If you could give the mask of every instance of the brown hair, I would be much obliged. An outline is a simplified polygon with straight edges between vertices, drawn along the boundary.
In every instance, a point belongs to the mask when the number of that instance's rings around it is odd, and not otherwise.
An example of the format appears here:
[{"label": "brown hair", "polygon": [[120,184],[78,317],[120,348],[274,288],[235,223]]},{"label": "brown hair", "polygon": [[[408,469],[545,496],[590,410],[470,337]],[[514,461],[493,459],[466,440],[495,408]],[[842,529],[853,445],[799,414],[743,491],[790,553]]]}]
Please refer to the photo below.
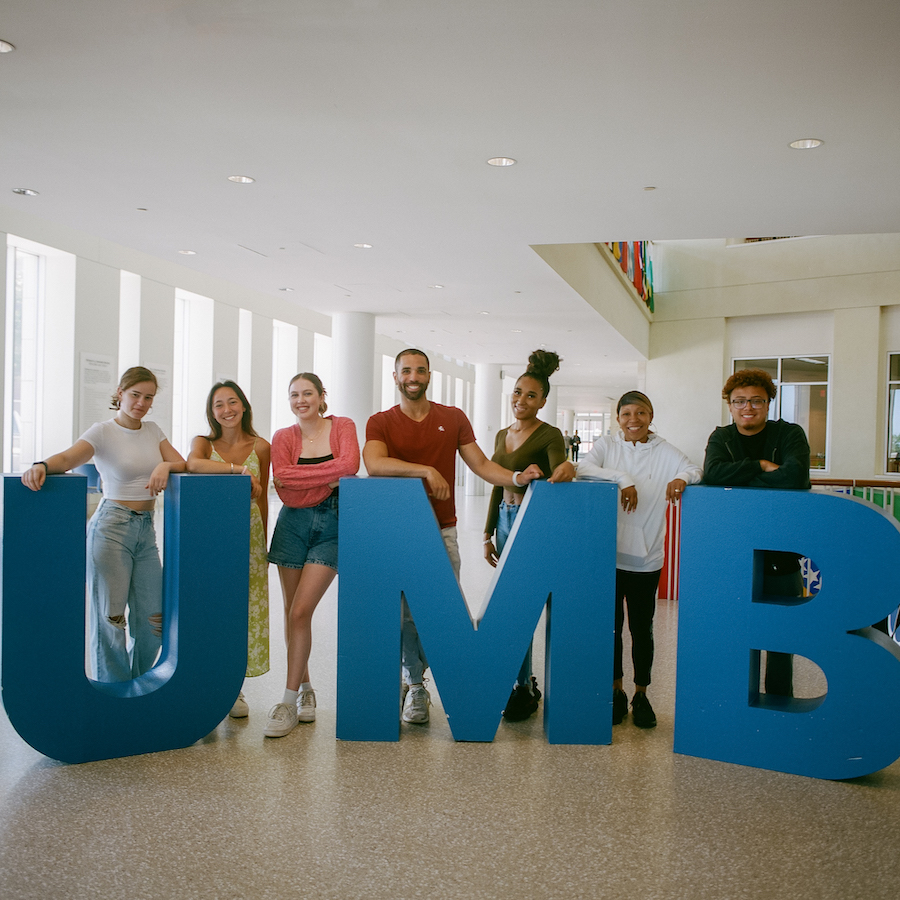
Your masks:
[{"label": "brown hair", "polygon": [[241,421],[241,428],[244,433],[254,437],[258,436],[252,425],[252,409],[242,389],[232,379],[215,383],[209,393],[206,406],[206,415],[210,428],[210,432],[206,437],[211,443],[222,437],[222,426],[216,419],[213,412],[213,402],[215,393],[222,388],[229,388],[234,392],[244,407],[244,411]]},{"label": "brown hair", "polygon": [[150,370],[141,366],[136,366],[128,369],[123,373],[116,391],[111,397],[111,409],[119,410],[119,391],[123,392],[137,384],[145,382],[151,382],[158,389],[158,381],[156,375]]},{"label": "brown hair", "polygon": [[770,401],[775,399],[777,392],[771,377],[765,370],[758,368],[747,368],[734,373],[726,382],[722,391],[723,400],[730,401],[730,395],[735,389],[743,387],[759,387],[764,389],[768,396]]},{"label": "brown hair", "polygon": [[319,413],[324,415],[327,410],[327,404],[325,400],[326,392],[319,377],[313,373],[303,372],[296,375],[290,380],[289,389],[297,380],[302,379],[309,381],[314,387],[321,397],[318,410]]}]

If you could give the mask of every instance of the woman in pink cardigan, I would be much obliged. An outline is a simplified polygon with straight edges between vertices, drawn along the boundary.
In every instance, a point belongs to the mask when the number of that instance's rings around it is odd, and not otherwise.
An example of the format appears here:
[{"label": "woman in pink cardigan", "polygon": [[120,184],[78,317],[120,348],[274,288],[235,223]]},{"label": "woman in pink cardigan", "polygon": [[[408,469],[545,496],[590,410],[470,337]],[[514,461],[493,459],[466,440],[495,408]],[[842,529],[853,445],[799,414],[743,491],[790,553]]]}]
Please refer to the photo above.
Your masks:
[{"label": "woman in pink cardigan", "polygon": [[290,406],[298,420],[297,424],[277,431],[272,439],[271,450],[273,481],[283,505],[278,517],[268,556],[269,561],[278,566],[284,601],[288,657],[286,688],[283,699],[270,710],[264,733],[268,738],[288,735],[299,722],[314,722],[316,706],[315,694],[309,679],[308,663],[312,640],[312,617],[316,607],[337,573],[338,553],[338,484],[341,477],[357,474],[360,456],[355,425],[349,418],[326,416],[325,391],[319,378],[313,373],[300,373],[291,380],[289,391]]}]

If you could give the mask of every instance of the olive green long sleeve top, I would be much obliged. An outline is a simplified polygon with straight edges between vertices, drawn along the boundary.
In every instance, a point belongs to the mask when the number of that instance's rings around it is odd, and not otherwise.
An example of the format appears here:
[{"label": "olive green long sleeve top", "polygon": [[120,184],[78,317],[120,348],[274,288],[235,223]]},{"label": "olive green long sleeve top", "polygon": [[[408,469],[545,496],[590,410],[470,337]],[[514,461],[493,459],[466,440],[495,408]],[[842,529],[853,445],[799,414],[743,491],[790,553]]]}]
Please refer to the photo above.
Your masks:
[{"label": "olive green long sleeve top", "polygon": [[[559,429],[542,421],[536,430],[530,435],[517,450],[508,453],[506,449],[506,440],[508,429],[501,429],[496,436],[495,449],[492,460],[505,468],[515,471],[522,471],[532,464],[537,464],[545,477],[549,477],[557,466],[566,460],[566,449],[564,439]],[[504,487],[495,486],[492,492],[484,533],[492,536],[496,528]],[[526,488],[505,488],[517,493],[524,493]]]}]

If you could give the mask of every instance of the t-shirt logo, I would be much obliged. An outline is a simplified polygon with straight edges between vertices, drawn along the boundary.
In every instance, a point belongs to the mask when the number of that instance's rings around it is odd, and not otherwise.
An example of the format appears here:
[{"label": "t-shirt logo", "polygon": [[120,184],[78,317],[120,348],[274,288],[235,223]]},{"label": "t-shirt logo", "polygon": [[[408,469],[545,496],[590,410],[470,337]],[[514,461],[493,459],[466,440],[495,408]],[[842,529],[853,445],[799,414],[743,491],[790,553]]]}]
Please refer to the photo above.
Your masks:
[{"label": "t-shirt logo", "polygon": [[439,424],[438,429],[440,432],[444,432],[445,430],[443,426]]}]

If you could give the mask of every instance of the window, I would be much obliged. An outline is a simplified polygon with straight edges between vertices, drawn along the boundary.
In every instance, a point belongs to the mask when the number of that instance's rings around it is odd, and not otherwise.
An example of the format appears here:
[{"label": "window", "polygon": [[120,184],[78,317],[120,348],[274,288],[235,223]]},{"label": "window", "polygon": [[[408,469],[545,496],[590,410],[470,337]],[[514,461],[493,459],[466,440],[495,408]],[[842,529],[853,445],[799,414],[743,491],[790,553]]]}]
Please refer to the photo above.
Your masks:
[{"label": "window", "polygon": [[119,336],[118,372],[122,373],[129,368],[139,364],[140,356],[141,279],[141,277],[126,271],[120,271]]},{"label": "window", "polygon": [[21,472],[34,461],[72,443],[75,391],[73,390],[75,313],[75,256],[52,247],[7,234],[6,329],[5,336],[3,434],[3,463],[6,472]]},{"label": "window", "polygon": [[827,469],[827,420],[830,374],[829,357],[825,356],[734,359],[734,372],[747,368],[759,368],[765,370],[772,378],[777,390],[777,396],[770,406],[769,420],[782,419],[802,426],[807,435],[810,446],[810,469]]},{"label": "window", "polygon": [[278,320],[272,320],[272,375],[271,434],[282,428],[291,426],[296,420],[289,402],[289,391],[290,381],[298,372],[298,326]]},{"label": "window", "polygon": [[575,417],[572,436],[577,429],[581,441],[579,448],[579,458],[583,458],[592,448],[595,441],[599,438],[616,432],[618,428],[614,413],[591,413],[589,414],[579,414]]},{"label": "window", "polygon": [[174,339],[172,444],[186,456],[194,436],[206,434],[209,428],[206,418],[206,401],[212,382],[213,364],[214,302],[211,298],[176,289]]},{"label": "window", "polygon": [[8,249],[9,282],[7,297],[6,360],[6,420],[4,424],[4,471],[19,473],[40,457],[38,450],[38,404],[40,364],[39,357],[39,323],[43,277],[43,264],[41,257],[11,245]]},{"label": "window", "polygon": [[893,353],[888,356],[888,426],[887,430],[888,440],[886,466],[886,473],[900,473],[900,353]]}]

